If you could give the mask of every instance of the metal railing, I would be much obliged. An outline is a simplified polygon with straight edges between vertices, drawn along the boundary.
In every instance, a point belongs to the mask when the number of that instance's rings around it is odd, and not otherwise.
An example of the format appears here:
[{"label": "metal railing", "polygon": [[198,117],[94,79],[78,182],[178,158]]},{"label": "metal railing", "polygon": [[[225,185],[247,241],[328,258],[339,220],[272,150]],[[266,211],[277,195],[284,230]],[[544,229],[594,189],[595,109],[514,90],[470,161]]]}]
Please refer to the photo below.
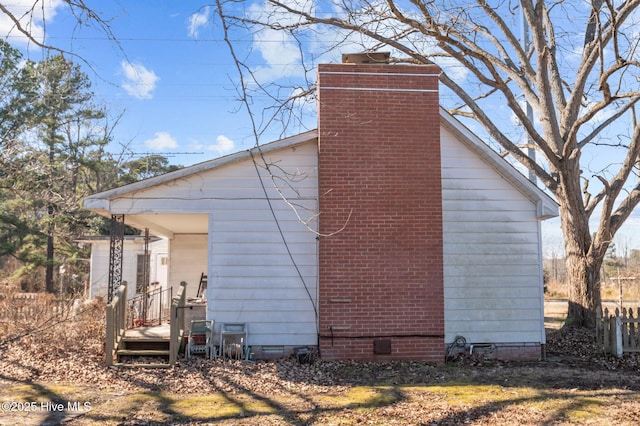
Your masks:
[{"label": "metal railing", "polygon": [[158,325],[169,320],[172,295],[172,287],[164,289],[159,287],[144,294],[140,294],[132,298],[127,301],[127,328],[134,328],[142,326]]}]

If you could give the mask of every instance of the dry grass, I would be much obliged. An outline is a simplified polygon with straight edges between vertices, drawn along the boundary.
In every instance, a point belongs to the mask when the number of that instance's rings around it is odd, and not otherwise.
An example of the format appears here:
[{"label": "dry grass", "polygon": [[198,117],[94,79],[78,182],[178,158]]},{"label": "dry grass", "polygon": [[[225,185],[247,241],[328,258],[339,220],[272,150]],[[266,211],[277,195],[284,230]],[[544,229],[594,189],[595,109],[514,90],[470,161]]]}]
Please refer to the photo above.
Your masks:
[{"label": "dry grass", "polygon": [[[592,337],[589,332],[569,334],[555,327],[555,320],[562,321],[562,309],[546,314],[549,320],[549,362],[503,363],[466,358],[451,364],[397,363],[319,362],[302,366],[291,359],[276,362],[251,364],[235,361],[182,360],[171,370],[135,370],[105,367],[103,348],[104,331],[103,306],[88,306],[87,310],[55,326],[30,333],[21,339],[0,348],[0,401],[16,401],[16,406],[0,414],[0,424],[56,424],[87,425],[98,424],[149,425],[153,424],[328,425],[374,424],[413,425],[421,424],[438,425],[526,425],[599,424],[636,425],[640,419],[640,376],[637,363],[594,356]],[[35,410],[25,411],[25,402],[35,403]],[[56,404],[62,404],[64,410],[58,412]]]},{"label": "dry grass", "polygon": [[[618,281],[614,278],[610,278],[601,284],[601,296],[603,301],[619,301],[621,297],[626,304],[636,305],[640,304],[640,279],[622,279]],[[546,299],[568,299],[568,288],[566,283],[551,279],[545,285],[546,290],[545,295]]]}]

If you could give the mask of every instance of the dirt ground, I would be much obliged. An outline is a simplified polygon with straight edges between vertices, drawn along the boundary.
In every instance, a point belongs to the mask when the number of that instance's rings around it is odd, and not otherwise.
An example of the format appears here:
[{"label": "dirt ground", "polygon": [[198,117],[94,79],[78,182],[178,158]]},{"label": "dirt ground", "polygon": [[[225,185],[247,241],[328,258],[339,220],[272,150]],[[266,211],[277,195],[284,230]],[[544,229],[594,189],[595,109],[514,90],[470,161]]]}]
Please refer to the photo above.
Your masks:
[{"label": "dirt ground", "polygon": [[373,363],[317,361],[310,365],[301,365],[293,359],[254,363],[197,359],[180,361],[174,368],[166,370],[139,370],[104,366],[99,310],[89,313],[94,322],[77,320],[0,347],[0,425],[62,424],[79,425],[101,424],[124,425],[207,424],[236,425],[344,425],[361,424],[384,425],[559,425],[596,424],[637,425],[640,420],[640,371],[638,357],[628,356],[620,360],[598,354],[591,331],[561,329],[561,315],[548,312],[547,361],[520,363],[507,363],[466,356],[438,365],[411,362]]}]

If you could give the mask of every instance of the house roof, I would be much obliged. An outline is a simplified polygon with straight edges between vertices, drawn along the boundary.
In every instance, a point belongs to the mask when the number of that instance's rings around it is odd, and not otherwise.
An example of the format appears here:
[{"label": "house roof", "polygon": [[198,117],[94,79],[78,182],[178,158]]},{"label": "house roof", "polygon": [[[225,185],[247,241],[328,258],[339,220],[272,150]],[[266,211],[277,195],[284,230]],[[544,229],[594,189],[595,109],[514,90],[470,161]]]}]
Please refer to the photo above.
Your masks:
[{"label": "house roof", "polygon": [[[265,153],[313,141],[318,138],[318,130],[312,130],[297,135],[203,162],[171,172],[99,193],[86,197],[84,204],[87,209],[109,217],[111,213],[109,208],[111,200],[142,190],[161,185],[249,158],[258,150]],[[558,215],[558,206],[556,202],[509,163],[501,157],[476,135],[441,107],[440,112],[440,124],[453,132],[463,144],[473,151],[509,182],[537,205],[538,219],[547,219]],[[189,215],[189,219],[185,221],[177,215],[166,215],[162,218],[155,216],[152,222],[142,214],[127,217],[127,223],[141,228],[148,227],[160,235],[169,236],[174,233],[196,233],[200,229],[206,229],[208,218],[206,214],[196,215]]]},{"label": "house roof", "polygon": [[102,207],[103,202],[126,194],[156,186],[182,178],[213,169],[238,161],[249,158],[251,153],[259,151],[265,153],[307,142],[313,139],[317,138],[317,130],[313,130],[287,138],[261,145],[247,150],[234,153],[203,162],[177,170],[109,190],[89,196],[85,198],[85,207],[91,210]]},{"label": "house roof", "polygon": [[[277,150],[301,144],[310,142],[317,138],[317,131],[313,130],[290,137],[210,160],[187,167],[161,175],[146,179],[86,197],[84,201],[85,208],[107,217],[112,215],[111,202],[121,197],[127,197],[139,191],[159,186],[243,160],[251,157],[253,153],[260,152],[264,154]],[[206,233],[208,228],[208,215],[195,213],[186,214],[156,214],[152,212],[132,212],[132,214],[127,214],[125,220],[128,225],[141,229],[149,228],[156,235],[171,238],[175,233],[188,234]]]}]

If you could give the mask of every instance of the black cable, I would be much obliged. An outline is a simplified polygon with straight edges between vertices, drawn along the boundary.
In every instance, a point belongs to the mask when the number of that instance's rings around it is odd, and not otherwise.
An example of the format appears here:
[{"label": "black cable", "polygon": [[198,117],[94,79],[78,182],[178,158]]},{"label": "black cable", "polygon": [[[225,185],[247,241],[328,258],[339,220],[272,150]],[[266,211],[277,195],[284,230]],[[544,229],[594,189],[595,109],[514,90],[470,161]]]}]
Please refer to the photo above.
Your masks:
[{"label": "black cable", "polygon": [[[294,258],[281,227],[266,188],[261,175],[252,150],[249,150],[250,155],[260,182],[263,191],[270,210],[289,257],[302,283],[312,305],[316,320],[316,324],[318,324],[318,311],[316,305],[303,276]],[[263,156],[259,146],[257,148],[259,151],[262,159],[267,171],[270,173],[268,165]]]}]

